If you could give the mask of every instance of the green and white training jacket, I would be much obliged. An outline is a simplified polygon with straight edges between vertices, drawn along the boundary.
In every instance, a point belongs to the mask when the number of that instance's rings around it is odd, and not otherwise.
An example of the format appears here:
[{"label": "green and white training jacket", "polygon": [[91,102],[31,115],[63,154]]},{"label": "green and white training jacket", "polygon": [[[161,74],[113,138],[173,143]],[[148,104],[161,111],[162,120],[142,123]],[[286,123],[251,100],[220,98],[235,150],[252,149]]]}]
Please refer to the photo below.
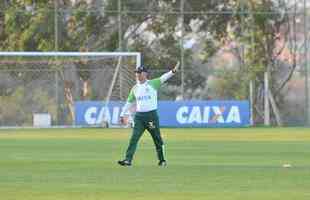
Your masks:
[{"label": "green and white training jacket", "polygon": [[133,87],[130,92],[125,105],[122,110],[120,116],[124,116],[124,115],[128,114],[130,108],[136,103],[136,112],[147,112],[152,111],[157,109],[157,100],[158,96],[157,92],[161,85],[175,74],[171,71],[169,71],[158,78],[150,80],[147,80],[143,83],[139,83],[139,82],[135,85]]}]

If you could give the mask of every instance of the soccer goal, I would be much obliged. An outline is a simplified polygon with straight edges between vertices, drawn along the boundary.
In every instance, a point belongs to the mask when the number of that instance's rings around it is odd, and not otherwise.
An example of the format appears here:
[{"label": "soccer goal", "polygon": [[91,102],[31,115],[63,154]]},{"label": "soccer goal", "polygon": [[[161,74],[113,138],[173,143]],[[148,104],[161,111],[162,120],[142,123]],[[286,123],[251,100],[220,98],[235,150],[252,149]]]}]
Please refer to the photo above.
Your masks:
[{"label": "soccer goal", "polygon": [[123,103],[126,99],[130,89],[135,83],[134,69],[141,65],[141,54],[138,52],[0,52],[0,127],[73,127],[117,125],[120,111]]}]

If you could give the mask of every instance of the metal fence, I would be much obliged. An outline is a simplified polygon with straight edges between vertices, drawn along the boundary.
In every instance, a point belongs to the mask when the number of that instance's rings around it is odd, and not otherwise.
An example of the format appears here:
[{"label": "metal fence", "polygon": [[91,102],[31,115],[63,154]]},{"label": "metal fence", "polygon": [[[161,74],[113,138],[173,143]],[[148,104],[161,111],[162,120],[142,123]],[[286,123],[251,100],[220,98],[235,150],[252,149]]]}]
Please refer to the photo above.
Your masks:
[{"label": "metal fence", "polygon": [[[278,1],[279,10],[272,10],[248,7],[246,1],[235,1],[238,6],[224,9],[212,6],[212,1],[193,0],[189,1],[159,1],[162,5],[156,4],[157,1],[136,1],[116,0],[111,4],[99,0],[95,1],[73,1],[68,4],[56,0],[49,8],[39,9],[33,4],[23,7],[13,8],[11,1],[4,1],[0,14],[0,33],[5,31],[9,26],[8,16],[13,13],[20,17],[27,17],[31,20],[43,18],[35,23],[41,23],[39,33],[46,34],[46,49],[50,51],[140,51],[143,56],[143,64],[151,69],[150,77],[156,77],[171,68],[177,61],[181,61],[181,70],[160,93],[160,99],[165,100],[186,99],[190,100],[231,99],[249,99],[253,97],[253,115],[255,124],[262,124],[265,118],[264,97],[264,71],[269,75],[270,92],[276,103],[276,110],[271,104],[271,124],[278,124],[276,116],[278,110],[284,125],[310,125],[309,64],[309,4],[306,0]],[[91,69],[78,69],[66,67],[67,72],[59,71],[52,67],[45,67],[51,60],[35,61],[9,64],[0,60],[1,67],[0,72],[0,126],[31,126],[31,117],[28,113],[49,111],[53,117],[53,125],[73,125],[69,99],[78,100],[84,98],[82,93],[90,86],[94,92],[86,99],[93,100],[103,100],[101,82],[94,80],[95,75],[99,76],[100,72],[93,70],[93,75],[89,75]],[[0,34],[1,50],[41,51],[40,46],[25,44],[13,50],[11,46],[7,49],[8,41],[14,43],[15,37],[8,39],[8,35]],[[283,23],[278,26],[272,20],[265,22],[265,32],[259,29],[259,19],[266,17],[272,19],[283,17]],[[260,44],[259,33],[268,35],[267,31],[279,33],[270,35],[275,36]],[[263,60],[257,57],[264,48],[270,55],[270,60]],[[106,76],[102,72],[100,80],[110,81],[111,75]],[[222,28],[229,31],[223,31],[220,25],[231,19],[230,25]],[[75,87],[72,97],[68,97],[67,89]],[[114,99],[123,100],[127,97],[125,92]],[[67,81],[68,77],[74,77],[74,82]],[[253,87],[252,94],[250,90],[251,82]],[[83,77],[92,77],[83,81]],[[133,79],[132,75],[125,78]],[[211,34],[218,31],[216,36]],[[21,19],[15,17],[16,22]],[[221,35],[222,31],[228,34]],[[268,44],[274,45],[271,49]]]},{"label": "metal fence", "polygon": [[136,56],[96,56],[92,57],[78,56],[73,57],[67,56],[60,58],[52,56],[40,56],[25,57],[27,56],[1,56],[0,69],[0,83],[1,87],[0,106],[0,126],[5,127],[31,127],[34,123],[34,116],[40,114],[49,114],[51,117],[52,125],[61,126],[74,126],[75,112],[74,105],[76,101],[89,101],[93,100],[100,101],[126,100],[127,95],[135,82],[134,72],[136,59]]}]

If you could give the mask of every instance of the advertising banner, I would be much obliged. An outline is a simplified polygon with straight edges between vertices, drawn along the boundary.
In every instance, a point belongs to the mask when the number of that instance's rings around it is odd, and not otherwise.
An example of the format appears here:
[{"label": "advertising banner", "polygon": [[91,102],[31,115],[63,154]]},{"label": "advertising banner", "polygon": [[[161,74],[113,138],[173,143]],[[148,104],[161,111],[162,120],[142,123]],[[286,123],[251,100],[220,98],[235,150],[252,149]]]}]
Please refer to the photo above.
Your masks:
[{"label": "advertising banner", "polygon": [[[246,99],[245,101],[158,101],[158,112],[160,120],[160,125],[163,127],[244,127],[250,125],[250,114],[249,103]],[[82,126],[93,126],[100,125],[102,121],[106,121],[110,124],[118,124],[120,112],[125,102],[112,101],[106,106],[104,102],[96,101],[80,101],[75,103],[75,124]]]}]

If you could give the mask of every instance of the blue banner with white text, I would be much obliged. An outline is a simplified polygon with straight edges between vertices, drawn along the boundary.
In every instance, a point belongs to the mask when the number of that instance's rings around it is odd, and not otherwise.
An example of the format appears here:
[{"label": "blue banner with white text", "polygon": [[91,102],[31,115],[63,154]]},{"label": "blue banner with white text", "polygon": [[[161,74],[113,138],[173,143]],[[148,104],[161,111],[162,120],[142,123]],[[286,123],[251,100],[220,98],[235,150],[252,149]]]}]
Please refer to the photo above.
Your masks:
[{"label": "blue banner with white text", "polygon": [[[242,101],[158,101],[158,112],[160,120],[160,125],[163,127],[244,127],[250,125],[250,114],[249,101],[246,100]],[[75,124],[83,126],[93,126],[100,125],[103,121],[107,121],[110,124],[119,124],[119,116],[124,102],[116,101],[111,101],[106,106],[104,102],[94,101],[80,101],[75,103]]]}]

